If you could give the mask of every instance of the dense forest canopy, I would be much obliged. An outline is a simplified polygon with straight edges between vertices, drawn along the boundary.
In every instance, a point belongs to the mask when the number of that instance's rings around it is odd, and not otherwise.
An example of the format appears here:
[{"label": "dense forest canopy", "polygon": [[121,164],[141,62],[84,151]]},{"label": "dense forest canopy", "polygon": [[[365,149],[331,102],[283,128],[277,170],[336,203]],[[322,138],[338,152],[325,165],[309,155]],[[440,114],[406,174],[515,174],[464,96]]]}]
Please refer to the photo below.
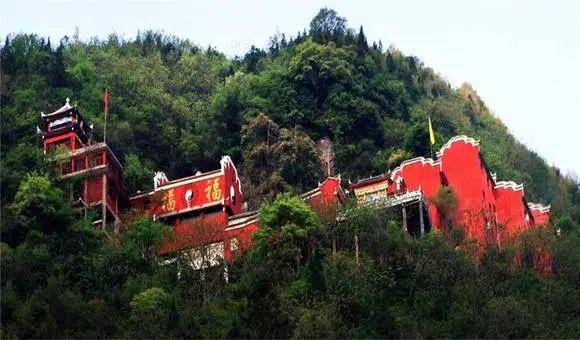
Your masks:
[{"label": "dense forest canopy", "polygon": [[[1,47],[0,91],[1,96],[2,312],[2,337],[95,337],[99,336],[260,337],[580,337],[579,323],[580,245],[580,186],[515,139],[469,84],[454,88],[418,58],[367,40],[362,27],[354,30],[331,9],[323,9],[313,18],[309,28],[293,36],[275,35],[266,49],[252,47],[244,56],[231,59],[212,48],[202,48],[189,41],[149,30],[127,40],[113,34],[104,40],[65,37],[56,43],[35,34],[8,35]],[[217,168],[221,155],[230,155],[241,169],[243,185],[252,208],[266,203],[261,213],[265,226],[257,235],[255,249],[228,268],[230,284],[223,283],[222,267],[206,272],[189,269],[183,258],[171,265],[159,266],[153,251],[167,228],[159,223],[138,219],[132,222],[126,235],[108,236],[87,226],[62,197],[61,184],[53,179],[34,131],[41,111],[50,112],[60,107],[68,96],[95,128],[97,140],[103,138],[102,94],[107,87],[111,97],[106,139],[125,166],[125,181],[130,193],[151,187],[153,170],[164,170],[171,179]],[[526,235],[525,245],[541,240],[550,244],[554,262],[553,277],[542,277],[525,265],[515,271],[509,260],[514,249],[490,249],[480,261],[472,262],[459,245],[467,240],[434,234],[420,240],[409,240],[395,221],[381,212],[352,208],[348,225],[322,224],[298,198],[286,193],[272,202],[279,192],[300,193],[312,188],[329,170],[320,163],[321,146],[329,145],[335,155],[331,172],[352,180],[383,173],[412,156],[430,156],[427,116],[433,121],[437,149],[453,135],[465,134],[480,140],[485,163],[500,179],[525,183],[527,199],[552,205],[554,227],[563,234]],[[353,258],[352,235],[359,236],[362,248],[360,261]],[[283,209],[293,209],[295,220],[281,219]],[[329,239],[339,238],[338,250],[330,252]]]}]

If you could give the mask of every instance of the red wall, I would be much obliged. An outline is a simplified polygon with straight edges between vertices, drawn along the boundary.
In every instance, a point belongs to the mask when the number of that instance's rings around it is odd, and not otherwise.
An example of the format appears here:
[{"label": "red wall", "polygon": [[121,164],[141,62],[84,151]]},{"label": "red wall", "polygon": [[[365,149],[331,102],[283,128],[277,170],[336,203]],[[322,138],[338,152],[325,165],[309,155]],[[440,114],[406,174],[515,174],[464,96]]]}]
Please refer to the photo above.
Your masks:
[{"label": "red wall", "polygon": [[[158,199],[154,199],[151,206],[152,212],[157,215],[162,215],[168,213],[178,212],[182,210],[201,209],[206,206],[213,205],[224,200],[226,187],[224,175],[217,174],[206,179],[188,183],[180,184],[167,188],[162,188],[153,195]],[[190,190],[191,196],[186,195]]]},{"label": "red wall", "polygon": [[[176,217],[173,223],[172,235],[166,239],[158,251],[161,255],[189,248],[193,246],[223,241],[226,259],[231,259],[231,251],[230,240],[233,236],[239,241],[238,248],[241,252],[251,244],[251,235],[257,228],[257,224],[230,231],[226,231],[230,216],[242,212],[244,200],[236,167],[227,155],[220,160],[221,170],[167,183],[150,192],[136,195],[131,198],[131,206],[139,213],[146,213],[162,217],[170,215]],[[216,205],[220,210],[215,212]],[[210,206],[213,212],[209,213]]]},{"label": "red wall", "polygon": [[174,224],[173,232],[171,237],[166,238],[159,250],[159,253],[164,254],[188,248],[197,245],[213,243],[224,239],[225,234],[224,227],[227,223],[229,217],[226,212],[222,211],[205,215],[203,214],[190,219],[186,218],[176,220]]},{"label": "red wall", "polygon": [[456,214],[455,223],[463,227],[468,237],[480,241],[486,241],[489,235],[485,232],[489,226],[495,223],[495,200],[493,192],[493,182],[479,154],[479,142],[464,136],[459,136],[452,139],[442,147],[438,154],[446,181],[456,194],[458,199],[458,206]]},{"label": "red wall", "polygon": [[550,216],[549,213],[544,212],[532,211],[532,215],[534,216],[534,220],[537,225],[540,225],[548,223],[549,221]]},{"label": "red wall", "polygon": [[[254,233],[258,231],[259,227],[259,222],[257,218],[242,226],[243,227],[228,229],[226,231],[224,242],[225,257],[226,261],[231,261],[238,255],[247,250],[251,248],[252,244],[252,238]],[[232,245],[234,238],[237,243],[237,249],[232,249]]]},{"label": "red wall", "polygon": [[512,182],[498,182],[496,186],[495,195],[496,196],[497,216],[498,223],[504,228],[502,236],[509,238],[513,237],[522,231],[530,227],[533,223],[533,216],[529,212],[524,199],[523,186]]},{"label": "red wall", "polygon": [[306,194],[302,197],[305,202],[323,219],[336,218],[338,213],[338,204],[346,201],[346,196],[343,191],[341,185],[341,179],[338,177],[328,177],[323,183],[319,184],[318,188]]},{"label": "red wall", "polygon": [[98,177],[91,178],[86,180],[87,190],[87,203],[89,203],[98,202],[102,200],[102,176],[98,176]]},{"label": "red wall", "polygon": [[401,177],[403,180],[403,185],[406,190],[422,190],[428,204],[429,215],[431,223],[436,230],[443,230],[444,225],[441,217],[437,209],[433,204],[429,204],[432,199],[436,194],[439,188],[442,184],[442,179],[440,171],[440,162],[435,162],[431,159],[427,159],[420,157],[403,162],[399,167],[395,168],[391,176],[393,183],[390,187],[392,192],[396,192],[396,183]]}]

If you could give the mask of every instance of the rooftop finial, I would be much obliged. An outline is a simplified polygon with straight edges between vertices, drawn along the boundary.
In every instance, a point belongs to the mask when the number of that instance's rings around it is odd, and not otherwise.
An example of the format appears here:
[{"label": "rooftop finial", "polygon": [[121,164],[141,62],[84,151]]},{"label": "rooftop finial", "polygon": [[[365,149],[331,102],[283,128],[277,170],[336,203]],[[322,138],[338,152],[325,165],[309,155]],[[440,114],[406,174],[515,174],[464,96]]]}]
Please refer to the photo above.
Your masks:
[{"label": "rooftop finial", "polygon": [[70,100],[67,96],[66,100],[66,104],[69,105],[70,105]]},{"label": "rooftop finial", "polygon": [[159,172],[155,172],[154,181],[154,187],[155,189],[168,183],[169,181],[164,172],[158,171]]}]

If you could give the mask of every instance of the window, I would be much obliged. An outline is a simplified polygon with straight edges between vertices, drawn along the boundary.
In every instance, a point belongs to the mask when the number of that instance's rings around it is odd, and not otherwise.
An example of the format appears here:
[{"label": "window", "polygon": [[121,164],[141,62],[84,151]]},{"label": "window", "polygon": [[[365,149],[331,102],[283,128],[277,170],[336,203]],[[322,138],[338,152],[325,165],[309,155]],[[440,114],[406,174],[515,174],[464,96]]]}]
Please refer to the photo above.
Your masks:
[{"label": "window", "polygon": [[71,162],[69,161],[67,161],[61,165],[61,173],[64,175],[71,173]]},{"label": "window", "polygon": [[102,159],[101,154],[94,154],[90,156],[89,163],[89,167],[94,167],[98,166],[102,164]]},{"label": "window", "polygon": [[236,198],[234,186],[232,185],[230,188],[230,196],[232,200],[232,204],[235,205],[236,203]]},{"label": "window", "polygon": [[58,130],[59,128],[67,126],[71,123],[72,123],[72,118],[71,116],[67,116],[56,120],[49,123],[49,127],[50,131]]},{"label": "window", "polygon": [[224,257],[224,244],[221,242],[216,242],[208,245],[197,247],[188,251],[185,251],[189,257],[191,264],[194,269],[199,269],[212,267],[218,265]]},{"label": "window", "polygon": [[239,241],[236,237],[232,237],[230,241],[230,250],[232,251],[236,251],[239,247]]},{"label": "window", "polygon": [[62,149],[67,148],[65,149],[69,150],[71,149],[71,145],[70,140],[67,139],[56,142],[52,143],[51,143],[47,145],[47,151],[50,152],[54,152],[58,150],[58,149]]},{"label": "window", "polygon": [[74,171],[80,171],[85,169],[85,162],[84,158],[78,158],[74,160]]}]

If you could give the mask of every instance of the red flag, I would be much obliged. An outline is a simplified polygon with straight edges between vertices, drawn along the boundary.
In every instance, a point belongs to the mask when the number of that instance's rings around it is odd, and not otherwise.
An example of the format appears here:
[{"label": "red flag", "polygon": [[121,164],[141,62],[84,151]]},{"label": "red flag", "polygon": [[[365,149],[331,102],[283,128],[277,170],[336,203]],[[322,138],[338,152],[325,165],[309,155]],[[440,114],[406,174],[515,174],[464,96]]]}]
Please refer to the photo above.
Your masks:
[{"label": "red flag", "polygon": [[109,89],[105,88],[104,99],[103,97],[104,102],[104,106],[105,118],[107,118],[109,110],[109,95],[108,90]]}]

